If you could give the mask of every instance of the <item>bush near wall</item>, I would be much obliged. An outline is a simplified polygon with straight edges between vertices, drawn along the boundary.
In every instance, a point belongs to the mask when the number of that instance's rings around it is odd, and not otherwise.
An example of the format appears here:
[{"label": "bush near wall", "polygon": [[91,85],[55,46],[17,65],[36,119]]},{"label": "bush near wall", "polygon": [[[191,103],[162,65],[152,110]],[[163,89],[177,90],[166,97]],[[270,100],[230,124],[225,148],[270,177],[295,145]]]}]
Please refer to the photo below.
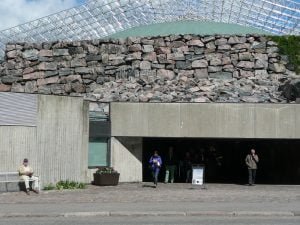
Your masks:
[{"label": "bush near wall", "polygon": [[44,190],[53,190],[58,189],[56,190],[71,189],[84,189],[86,188],[86,184],[78,182],[66,180],[67,181],[60,181],[56,184],[55,185],[53,184],[49,184],[44,187]]},{"label": "bush near wall", "polygon": [[281,54],[289,56],[288,57],[290,66],[292,67],[291,69],[295,70],[297,74],[300,74],[300,36],[295,36],[291,35],[293,36],[271,36],[270,39],[277,43]]}]

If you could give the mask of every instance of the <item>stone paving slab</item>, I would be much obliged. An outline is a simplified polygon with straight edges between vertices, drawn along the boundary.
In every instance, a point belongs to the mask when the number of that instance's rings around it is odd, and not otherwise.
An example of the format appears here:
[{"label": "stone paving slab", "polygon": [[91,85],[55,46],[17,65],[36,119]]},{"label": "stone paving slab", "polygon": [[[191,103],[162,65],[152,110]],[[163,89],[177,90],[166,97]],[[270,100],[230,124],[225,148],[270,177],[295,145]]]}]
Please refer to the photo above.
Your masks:
[{"label": "stone paving slab", "polygon": [[265,212],[243,211],[230,212],[222,211],[200,211],[196,212],[182,211],[150,212],[142,211],[123,211],[111,212],[101,211],[99,212],[78,212],[56,213],[4,213],[0,214],[0,218],[13,218],[36,217],[34,218],[41,217],[68,217],[66,218],[73,217],[141,217],[145,216],[158,217],[164,216],[171,217],[175,217],[174,216],[178,217],[185,216],[183,217],[195,216],[199,217],[200,216],[219,216],[226,217],[224,216],[235,217],[243,217],[247,216],[256,217],[300,217],[292,212]]},{"label": "stone paving slab", "polygon": [[158,188],[154,189],[151,183],[137,183],[133,184],[123,184],[113,187],[103,187],[88,185],[87,189],[81,190],[47,191],[43,191],[38,195],[33,193],[28,197],[24,192],[0,193],[0,203],[54,203],[58,202],[63,203],[88,203],[92,202],[96,203],[113,202],[121,203],[140,202],[215,202],[229,202],[252,203],[266,202],[277,203],[300,202],[300,186],[295,185],[291,186],[287,185],[259,185],[251,187],[243,185],[223,184],[207,184],[205,189],[201,189],[201,187],[193,186],[189,184],[159,184]]},{"label": "stone paving slab", "polygon": [[209,215],[218,216],[273,216],[277,217],[286,216],[300,216],[300,186],[285,186],[259,185],[252,187],[240,185],[220,184],[208,184],[205,190],[200,187],[193,187],[188,184],[160,184],[157,189],[153,188],[151,183],[138,184],[121,184],[115,187],[105,187],[89,186],[84,190],[44,191],[37,195],[33,194],[29,196],[22,192],[8,193],[4,193],[0,194],[0,218],[13,217],[77,217],[100,216],[170,216],[174,215],[181,216],[205,216]]}]

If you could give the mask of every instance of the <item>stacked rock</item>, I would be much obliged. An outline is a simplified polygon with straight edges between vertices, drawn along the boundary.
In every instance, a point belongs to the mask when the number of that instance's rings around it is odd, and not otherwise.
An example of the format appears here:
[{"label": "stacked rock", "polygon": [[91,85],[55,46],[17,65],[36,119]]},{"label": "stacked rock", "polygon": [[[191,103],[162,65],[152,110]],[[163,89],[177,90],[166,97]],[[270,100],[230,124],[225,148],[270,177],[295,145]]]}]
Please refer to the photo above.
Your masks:
[{"label": "stacked rock", "polygon": [[294,73],[286,69],[288,62],[287,57],[281,56],[276,43],[263,36],[254,35],[236,36],[216,35],[210,36],[188,35],[171,35],[162,37],[155,37],[99,40],[67,42],[63,41],[37,44],[23,43],[11,43],[7,45],[5,59],[0,66],[0,91],[4,91],[75,96],[82,96],[88,100],[105,102],[118,101],[143,102],[270,102],[274,103],[287,101],[278,88]]}]

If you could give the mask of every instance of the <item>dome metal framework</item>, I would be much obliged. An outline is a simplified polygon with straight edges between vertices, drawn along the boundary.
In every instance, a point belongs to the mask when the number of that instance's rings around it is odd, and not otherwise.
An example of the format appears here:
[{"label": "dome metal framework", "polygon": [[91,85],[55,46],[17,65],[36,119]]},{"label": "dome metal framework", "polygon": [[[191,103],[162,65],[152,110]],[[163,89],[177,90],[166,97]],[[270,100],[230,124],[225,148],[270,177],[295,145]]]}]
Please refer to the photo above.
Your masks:
[{"label": "dome metal framework", "polygon": [[16,42],[32,42],[39,43],[48,41],[63,40],[71,41],[76,40],[86,40],[102,38],[135,27],[159,23],[183,20],[208,21],[235,24],[257,28],[276,35],[300,35],[300,0],[89,0],[85,4],[54,14],[8,29],[0,31],[0,55],[4,55],[5,47],[5,43]]}]

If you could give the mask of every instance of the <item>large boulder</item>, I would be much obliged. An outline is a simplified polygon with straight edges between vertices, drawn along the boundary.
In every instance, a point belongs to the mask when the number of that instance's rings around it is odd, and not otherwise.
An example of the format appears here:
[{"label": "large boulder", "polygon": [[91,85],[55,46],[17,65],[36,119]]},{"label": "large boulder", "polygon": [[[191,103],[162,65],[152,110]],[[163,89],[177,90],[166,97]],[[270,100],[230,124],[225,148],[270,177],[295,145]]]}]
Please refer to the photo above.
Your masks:
[{"label": "large boulder", "polygon": [[285,83],[285,84],[279,87],[279,91],[281,91],[283,96],[289,101],[294,101],[298,98],[300,98],[300,78],[296,79],[294,79]]}]

